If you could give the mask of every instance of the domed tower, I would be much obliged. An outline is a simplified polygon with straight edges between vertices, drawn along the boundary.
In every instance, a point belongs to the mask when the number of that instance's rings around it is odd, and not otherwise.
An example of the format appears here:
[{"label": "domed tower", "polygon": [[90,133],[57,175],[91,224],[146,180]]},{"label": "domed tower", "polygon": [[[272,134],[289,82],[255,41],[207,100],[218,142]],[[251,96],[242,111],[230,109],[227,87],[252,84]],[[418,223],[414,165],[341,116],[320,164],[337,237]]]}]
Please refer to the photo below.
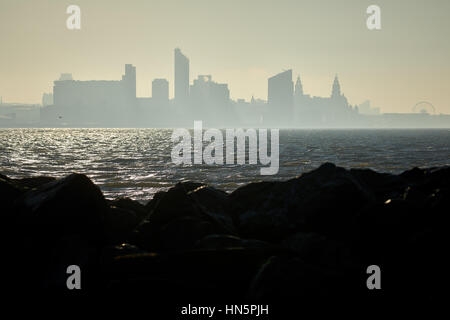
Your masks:
[{"label": "domed tower", "polygon": [[331,97],[334,98],[336,98],[341,96],[341,90],[338,78],[338,77],[336,74],[333,84]]}]

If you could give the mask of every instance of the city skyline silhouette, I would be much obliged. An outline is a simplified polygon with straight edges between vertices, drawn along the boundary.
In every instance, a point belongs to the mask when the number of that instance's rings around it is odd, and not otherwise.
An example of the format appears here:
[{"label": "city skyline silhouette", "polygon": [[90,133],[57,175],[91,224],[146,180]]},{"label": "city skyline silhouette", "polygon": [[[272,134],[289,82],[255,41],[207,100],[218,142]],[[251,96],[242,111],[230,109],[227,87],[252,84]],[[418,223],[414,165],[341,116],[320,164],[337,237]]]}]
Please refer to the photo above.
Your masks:
[{"label": "city skyline silhouette", "polygon": [[136,67],[131,64],[125,64],[125,71],[120,80],[94,80],[82,81],[74,79],[72,73],[62,73],[54,83],[52,92],[43,94],[42,107],[17,104],[1,104],[0,126],[82,127],[191,127],[194,120],[200,120],[210,127],[259,127],[302,128],[364,128],[387,127],[450,127],[450,115],[436,114],[435,106],[424,101],[414,106],[412,113],[380,113],[380,109],[371,106],[369,99],[358,105],[351,105],[342,90],[337,73],[334,78],[329,95],[324,97],[311,96],[305,92],[299,74],[294,85],[292,68],[267,78],[267,99],[231,99],[228,84],[216,82],[211,74],[198,75],[191,80],[190,67],[190,60],[179,47],[173,50],[174,77],[173,90],[175,94],[172,100],[169,96],[169,80],[162,78],[152,79],[152,97],[137,97]]},{"label": "city skyline silhouette", "polygon": [[[340,1],[278,1],[275,6],[271,1],[222,2],[218,1],[197,1],[190,3],[171,1],[132,1],[128,4],[108,1],[64,1],[52,2],[37,0],[31,3],[5,0],[0,3],[0,17],[2,46],[9,49],[0,51],[0,94],[4,102],[39,103],[44,92],[51,92],[54,80],[63,72],[70,72],[79,80],[103,79],[112,80],[121,74],[123,65],[131,63],[138,68],[136,89],[138,97],[149,97],[151,90],[151,79],[164,78],[173,84],[174,80],[172,49],[179,46],[191,60],[191,75],[213,75],[216,82],[229,84],[231,99],[266,99],[267,78],[291,68],[302,77],[305,92],[314,96],[328,96],[330,83],[337,72],[351,105],[362,104],[367,98],[384,113],[410,112],[413,105],[419,101],[430,101],[440,113],[450,113],[448,88],[450,84],[450,46],[447,39],[450,23],[446,16],[450,9],[449,1],[393,1],[380,0],[375,3],[381,8],[382,30],[369,30],[366,25],[368,7],[373,2],[352,0]],[[66,26],[67,6],[77,4],[81,11],[81,30],[69,30]],[[174,93],[171,85],[168,96],[173,98]]]}]

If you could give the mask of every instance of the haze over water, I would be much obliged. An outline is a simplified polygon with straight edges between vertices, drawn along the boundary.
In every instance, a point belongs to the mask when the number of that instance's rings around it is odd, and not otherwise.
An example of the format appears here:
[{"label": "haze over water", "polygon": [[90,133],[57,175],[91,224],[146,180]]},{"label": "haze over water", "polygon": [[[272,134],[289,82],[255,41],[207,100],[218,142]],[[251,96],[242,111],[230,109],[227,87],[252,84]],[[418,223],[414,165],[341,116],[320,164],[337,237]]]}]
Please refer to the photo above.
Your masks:
[{"label": "haze over water", "polygon": [[203,182],[230,192],[240,186],[253,181],[270,180],[287,180],[317,167],[326,161],[348,168],[369,168],[382,172],[400,173],[415,166],[428,167],[450,165],[450,129],[436,130],[280,130],[280,168],[278,174],[273,176],[260,176],[261,165],[189,165],[177,166],[171,163],[171,152],[173,144],[171,140],[172,129],[0,129],[0,172],[11,177],[25,177],[43,175],[61,177],[73,172],[84,173],[99,185],[107,198],[124,196],[143,201],[150,200],[157,191],[166,190],[178,182],[188,180]]}]

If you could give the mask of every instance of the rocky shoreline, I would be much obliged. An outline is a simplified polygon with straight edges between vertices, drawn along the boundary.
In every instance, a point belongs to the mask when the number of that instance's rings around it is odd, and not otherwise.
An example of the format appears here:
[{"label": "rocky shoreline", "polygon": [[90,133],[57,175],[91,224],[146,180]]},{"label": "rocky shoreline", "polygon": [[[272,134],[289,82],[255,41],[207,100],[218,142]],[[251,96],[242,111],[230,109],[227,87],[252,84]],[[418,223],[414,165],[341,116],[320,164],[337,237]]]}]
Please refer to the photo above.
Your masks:
[{"label": "rocky shoreline", "polygon": [[[252,301],[259,302],[351,299],[355,301],[413,299],[433,301],[439,298],[439,289],[446,274],[444,269],[446,217],[450,211],[450,167],[422,169],[415,168],[398,175],[380,173],[366,169],[345,169],[326,162],[317,169],[287,181],[251,183],[229,194],[201,183],[183,181],[165,192],[159,192],[145,205],[127,198],[106,200],[98,187],[83,174],[71,174],[61,179],[46,177],[15,179],[0,175],[0,191],[4,252],[3,266],[7,273],[5,284],[9,290],[66,292],[67,269],[68,265],[79,265],[82,271],[82,293],[105,292],[143,292],[159,298],[223,301]],[[366,270],[369,265],[379,265],[382,273],[382,290],[368,290],[366,284],[368,276]]]}]

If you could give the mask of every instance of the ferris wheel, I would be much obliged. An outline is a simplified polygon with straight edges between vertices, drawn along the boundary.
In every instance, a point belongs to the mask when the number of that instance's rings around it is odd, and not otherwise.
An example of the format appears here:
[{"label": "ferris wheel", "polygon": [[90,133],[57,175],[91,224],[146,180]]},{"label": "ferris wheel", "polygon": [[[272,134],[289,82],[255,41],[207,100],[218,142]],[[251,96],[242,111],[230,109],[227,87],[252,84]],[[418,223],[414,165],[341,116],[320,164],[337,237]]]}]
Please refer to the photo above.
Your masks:
[{"label": "ferris wheel", "polygon": [[436,114],[436,110],[434,106],[430,102],[424,101],[422,101],[417,103],[413,106],[412,111],[415,113],[429,114],[432,115]]}]

